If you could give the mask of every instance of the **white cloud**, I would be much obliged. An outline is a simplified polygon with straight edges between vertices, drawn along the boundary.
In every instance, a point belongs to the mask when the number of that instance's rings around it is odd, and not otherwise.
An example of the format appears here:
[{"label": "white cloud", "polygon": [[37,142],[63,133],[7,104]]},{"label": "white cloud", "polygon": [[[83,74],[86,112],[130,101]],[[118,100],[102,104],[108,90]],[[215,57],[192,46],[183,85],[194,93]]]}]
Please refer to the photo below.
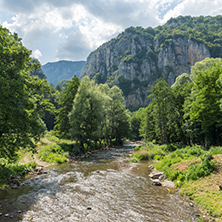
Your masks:
[{"label": "white cloud", "polygon": [[194,16],[203,15],[216,15],[222,13],[222,7],[221,0],[153,0],[106,0],[108,1],[98,0],[91,1],[85,0],[17,0],[0,0],[0,19],[4,27],[7,27],[12,32],[16,32],[22,39],[24,45],[32,50],[38,49],[42,54],[41,60],[45,63],[47,60],[64,59],[74,60],[78,58],[85,59],[90,52],[122,31],[126,28],[130,26],[154,27],[165,22],[172,17],[176,17],[180,15],[190,15]]},{"label": "white cloud", "polygon": [[207,0],[198,0],[200,1],[192,0],[184,0],[184,1],[177,5],[174,9],[170,10],[166,13],[164,17],[163,22],[165,22],[172,17],[176,17],[182,15],[200,16],[201,15],[207,16],[209,15],[213,16],[220,15],[222,12],[222,7],[221,0],[211,0],[213,1]]},{"label": "white cloud", "polygon": [[33,52],[32,53],[32,57],[33,57],[37,59],[38,59],[43,56],[42,55],[42,54],[38,49]]}]

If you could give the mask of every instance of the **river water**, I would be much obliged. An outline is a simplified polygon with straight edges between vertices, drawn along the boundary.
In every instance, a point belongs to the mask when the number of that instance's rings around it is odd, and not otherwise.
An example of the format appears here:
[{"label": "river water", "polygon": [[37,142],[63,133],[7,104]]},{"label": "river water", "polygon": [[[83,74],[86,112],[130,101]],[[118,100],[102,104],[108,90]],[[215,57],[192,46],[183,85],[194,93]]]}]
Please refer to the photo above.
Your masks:
[{"label": "river water", "polygon": [[48,168],[48,174],[30,178],[24,181],[22,186],[15,190],[9,189],[0,192],[0,214],[1,212],[0,221],[38,221],[42,222],[57,221],[93,221],[99,222],[112,221],[123,221],[121,222],[133,221],[138,222],[143,221],[160,222],[167,221],[171,222],[176,221],[197,221],[198,209],[190,206],[188,201],[177,195],[172,188],[170,193],[166,187],[156,187],[152,185],[148,176],[149,172],[148,167],[149,163],[146,161],[142,163],[131,163],[127,154],[132,148],[129,144],[120,149],[106,150],[93,154],[90,158],[77,161],[73,161],[60,165],[55,165]]}]

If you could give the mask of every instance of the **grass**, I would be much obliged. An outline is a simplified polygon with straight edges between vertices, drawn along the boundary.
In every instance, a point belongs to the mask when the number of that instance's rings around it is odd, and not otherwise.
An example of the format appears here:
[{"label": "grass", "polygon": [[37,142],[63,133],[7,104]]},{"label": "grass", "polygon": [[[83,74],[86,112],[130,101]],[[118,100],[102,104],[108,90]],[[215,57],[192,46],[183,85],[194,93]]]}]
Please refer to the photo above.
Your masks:
[{"label": "grass", "polygon": [[181,195],[185,195],[196,203],[209,217],[213,221],[222,221],[222,192],[219,188],[219,185],[222,185],[222,147],[213,147],[208,151],[203,150],[200,146],[191,146],[193,147],[178,145],[160,145],[162,146],[150,143],[145,146],[140,146],[135,148],[135,153],[132,154],[130,161],[137,162],[143,159],[151,159],[158,160],[156,164],[154,165],[157,170],[164,171],[167,178],[175,182],[175,185],[180,188],[179,191]]},{"label": "grass", "polygon": [[80,152],[76,146],[75,148],[75,142],[70,140],[60,139],[54,136],[52,133],[48,132],[36,145],[35,151],[34,153],[28,148],[20,149],[17,153],[17,155],[14,162],[10,162],[6,159],[0,157],[0,188],[4,188],[7,184],[7,179],[13,176],[21,176],[26,174],[34,169],[38,166],[34,159],[34,155],[40,160],[50,163],[63,163],[68,161],[68,156]]},{"label": "grass", "polygon": [[50,163],[60,163],[67,162],[68,160],[69,153],[64,151],[58,144],[50,144],[40,150],[38,153],[37,157],[42,161],[44,161]]}]

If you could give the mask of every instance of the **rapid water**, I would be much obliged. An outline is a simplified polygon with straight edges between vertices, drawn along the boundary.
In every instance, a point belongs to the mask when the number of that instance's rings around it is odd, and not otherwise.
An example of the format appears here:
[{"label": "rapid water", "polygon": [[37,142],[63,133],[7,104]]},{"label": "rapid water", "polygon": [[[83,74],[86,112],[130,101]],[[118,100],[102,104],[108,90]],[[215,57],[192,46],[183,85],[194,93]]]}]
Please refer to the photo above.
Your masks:
[{"label": "rapid water", "polygon": [[167,221],[171,222],[176,221],[197,221],[198,208],[191,207],[187,201],[173,192],[163,187],[156,187],[152,185],[148,175],[150,172],[148,168],[149,163],[146,161],[142,163],[130,163],[128,153],[133,148],[129,145],[120,149],[100,151],[89,158],[60,165],[55,165],[48,168],[48,174],[30,178],[24,181],[22,186],[15,190],[9,189],[0,192],[0,214],[1,212],[0,221],[36,221],[40,222],[73,221],[93,221],[99,222],[112,221],[120,221],[124,222],[133,221],[138,222],[142,221],[159,222]]}]

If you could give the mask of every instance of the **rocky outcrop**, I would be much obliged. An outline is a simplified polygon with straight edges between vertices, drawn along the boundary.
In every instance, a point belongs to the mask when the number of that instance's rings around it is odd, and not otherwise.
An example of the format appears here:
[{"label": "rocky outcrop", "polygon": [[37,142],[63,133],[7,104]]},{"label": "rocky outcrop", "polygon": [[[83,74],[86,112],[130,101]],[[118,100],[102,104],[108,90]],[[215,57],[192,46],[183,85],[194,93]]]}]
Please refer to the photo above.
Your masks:
[{"label": "rocky outcrop", "polygon": [[145,106],[149,102],[147,98],[148,94],[149,85],[154,84],[155,80],[161,77],[171,86],[175,81],[176,77],[183,73],[190,73],[191,66],[207,57],[211,57],[208,47],[203,43],[192,40],[185,36],[180,36],[176,38],[161,40],[150,30],[145,30],[141,28],[129,28],[116,38],[104,44],[95,51],[90,54],[85,65],[82,70],[81,74],[81,78],[86,75],[90,76],[91,79],[95,79],[99,83],[107,83],[111,85],[118,85],[123,91],[127,107],[128,106]]}]

